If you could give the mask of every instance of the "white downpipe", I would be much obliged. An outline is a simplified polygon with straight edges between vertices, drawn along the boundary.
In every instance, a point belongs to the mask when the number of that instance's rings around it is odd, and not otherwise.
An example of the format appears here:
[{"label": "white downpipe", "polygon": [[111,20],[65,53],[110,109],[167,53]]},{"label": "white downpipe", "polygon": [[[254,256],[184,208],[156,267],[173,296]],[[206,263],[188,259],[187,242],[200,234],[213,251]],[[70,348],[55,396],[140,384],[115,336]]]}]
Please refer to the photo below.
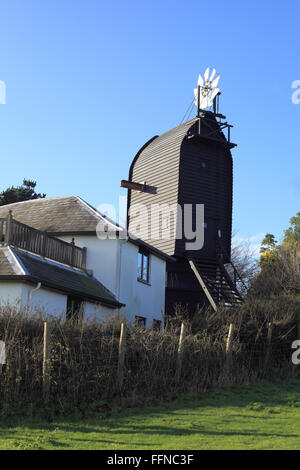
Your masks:
[{"label": "white downpipe", "polygon": [[31,289],[28,294],[28,307],[30,307],[33,293],[34,293],[40,289],[41,287],[41,282],[38,282],[37,286]]}]

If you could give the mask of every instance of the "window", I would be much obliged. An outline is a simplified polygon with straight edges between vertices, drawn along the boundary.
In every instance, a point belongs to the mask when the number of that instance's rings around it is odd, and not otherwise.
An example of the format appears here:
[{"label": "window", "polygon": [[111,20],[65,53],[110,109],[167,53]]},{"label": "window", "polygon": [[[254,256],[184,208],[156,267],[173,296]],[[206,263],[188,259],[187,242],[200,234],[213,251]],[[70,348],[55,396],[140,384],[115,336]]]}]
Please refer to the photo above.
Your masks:
[{"label": "window", "polygon": [[149,283],[149,253],[144,250],[140,249],[138,255],[138,280],[142,282]]},{"label": "window", "polygon": [[83,299],[79,297],[68,296],[67,301],[66,319],[69,320],[78,320],[82,318],[83,310]]},{"label": "window", "polygon": [[145,327],[146,325],[146,318],[141,316],[135,316],[135,326],[141,327]]},{"label": "window", "polygon": [[159,320],[154,319],[152,324],[152,328],[155,330],[158,330],[158,332],[161,328],[161,321]]}]

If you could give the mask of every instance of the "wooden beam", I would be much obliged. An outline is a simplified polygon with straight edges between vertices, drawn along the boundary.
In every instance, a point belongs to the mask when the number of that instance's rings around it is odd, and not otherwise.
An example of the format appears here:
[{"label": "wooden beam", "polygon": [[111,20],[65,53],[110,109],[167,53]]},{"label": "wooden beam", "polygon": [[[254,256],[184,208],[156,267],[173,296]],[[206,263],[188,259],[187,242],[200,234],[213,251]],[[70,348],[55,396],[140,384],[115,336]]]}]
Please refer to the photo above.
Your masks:
[{"label": "wooden beam", "polygon": [[131,181],[125,180],[121,180],[120,186],[124,188],[140,191],[144,191],[145,190],[145,186],[144,184],[136,183]]},{"label": "wooden beam", "polygon": [[217,307],[210,293],[207,288],[205,283],[200,274],[193,260],[189,260],[189,263],[197,279],[200,284],[210,303],[214,310],[217,311]]}]

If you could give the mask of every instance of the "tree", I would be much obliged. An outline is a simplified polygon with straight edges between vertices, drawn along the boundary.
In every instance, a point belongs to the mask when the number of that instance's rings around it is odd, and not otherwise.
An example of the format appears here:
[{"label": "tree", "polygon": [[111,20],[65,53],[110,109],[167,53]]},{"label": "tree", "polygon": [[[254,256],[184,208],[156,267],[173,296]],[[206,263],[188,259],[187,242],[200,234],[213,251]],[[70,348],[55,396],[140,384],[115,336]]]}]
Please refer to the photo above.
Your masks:
[{"label": "tree", "polygon": [[297,213],[297,214],[290,219],[290,223],[291,227],[288,228],[284,233],[284,242],[289,243],[295,243],[300,242],[300,212]]},{"label": "tree", "polygon": [[252,289],[254,295],[266,298],[272,296],[277,296],[283,293],[299,295],[300,289],[300,212],[290,219],[291,226],[284,233],[284,241],[278,245],[273,234],[266,234],[260,249],[261,254],[259,264],[261,269],[259,274],[255,279]]},{"label": "tree", "polygon": [[262,241],[260,249],[261,256],[260,257],[259,263],[258,263],[260,268],[262,268],[268,264],[273,263],[277,260],[279,253],[280,247],[277,243],[273,234],[267,233]]},{"label": "tree", "polygon": [[24,179],[22,185],[16,187],[12,186],[8,188],[4,191],[0,193],[0,206],[1,206],[13,203],[18,202],[37,199],[46,197],[46,194],[36,193],[35,188],[37,183],[35,181],[29,180]]},{"label": "tree", "polygon": [[[250,287],[256,274],[257,274],[258,268],[255,250],[251,245],[250,240],[238,239],[240,238],[236,237],[237,233],[233,233],[233,239],[231,253],[231,260],[236,268],[241,278],[245,284],[248,288]],[[232,269],[228,265],[228,271],[233,275]]]},{"label": "tree", "polygon": [[267,251],[271,251],[276,248],[277,241],[275,239],[274,235],[269,233],[267,233],[264,238],[261,244],[260,252],[263,253]]}]

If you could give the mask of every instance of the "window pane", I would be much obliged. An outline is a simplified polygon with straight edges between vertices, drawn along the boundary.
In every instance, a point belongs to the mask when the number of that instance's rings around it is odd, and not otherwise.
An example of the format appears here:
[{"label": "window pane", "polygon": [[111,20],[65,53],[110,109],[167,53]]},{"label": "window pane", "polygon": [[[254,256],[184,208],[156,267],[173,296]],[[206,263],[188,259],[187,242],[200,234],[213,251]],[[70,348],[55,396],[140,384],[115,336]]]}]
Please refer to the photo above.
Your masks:
[{"label": "window pane", "polygon": [[143,255],[140,253],[138,253],[138,278],[141,279],[142,279],[142,271],[143,259]]},{"label": "window pane", "polygon": [[149,260],[149,256],[144,254],[143,257],[143,280],[148,281],[148,272]]}]

